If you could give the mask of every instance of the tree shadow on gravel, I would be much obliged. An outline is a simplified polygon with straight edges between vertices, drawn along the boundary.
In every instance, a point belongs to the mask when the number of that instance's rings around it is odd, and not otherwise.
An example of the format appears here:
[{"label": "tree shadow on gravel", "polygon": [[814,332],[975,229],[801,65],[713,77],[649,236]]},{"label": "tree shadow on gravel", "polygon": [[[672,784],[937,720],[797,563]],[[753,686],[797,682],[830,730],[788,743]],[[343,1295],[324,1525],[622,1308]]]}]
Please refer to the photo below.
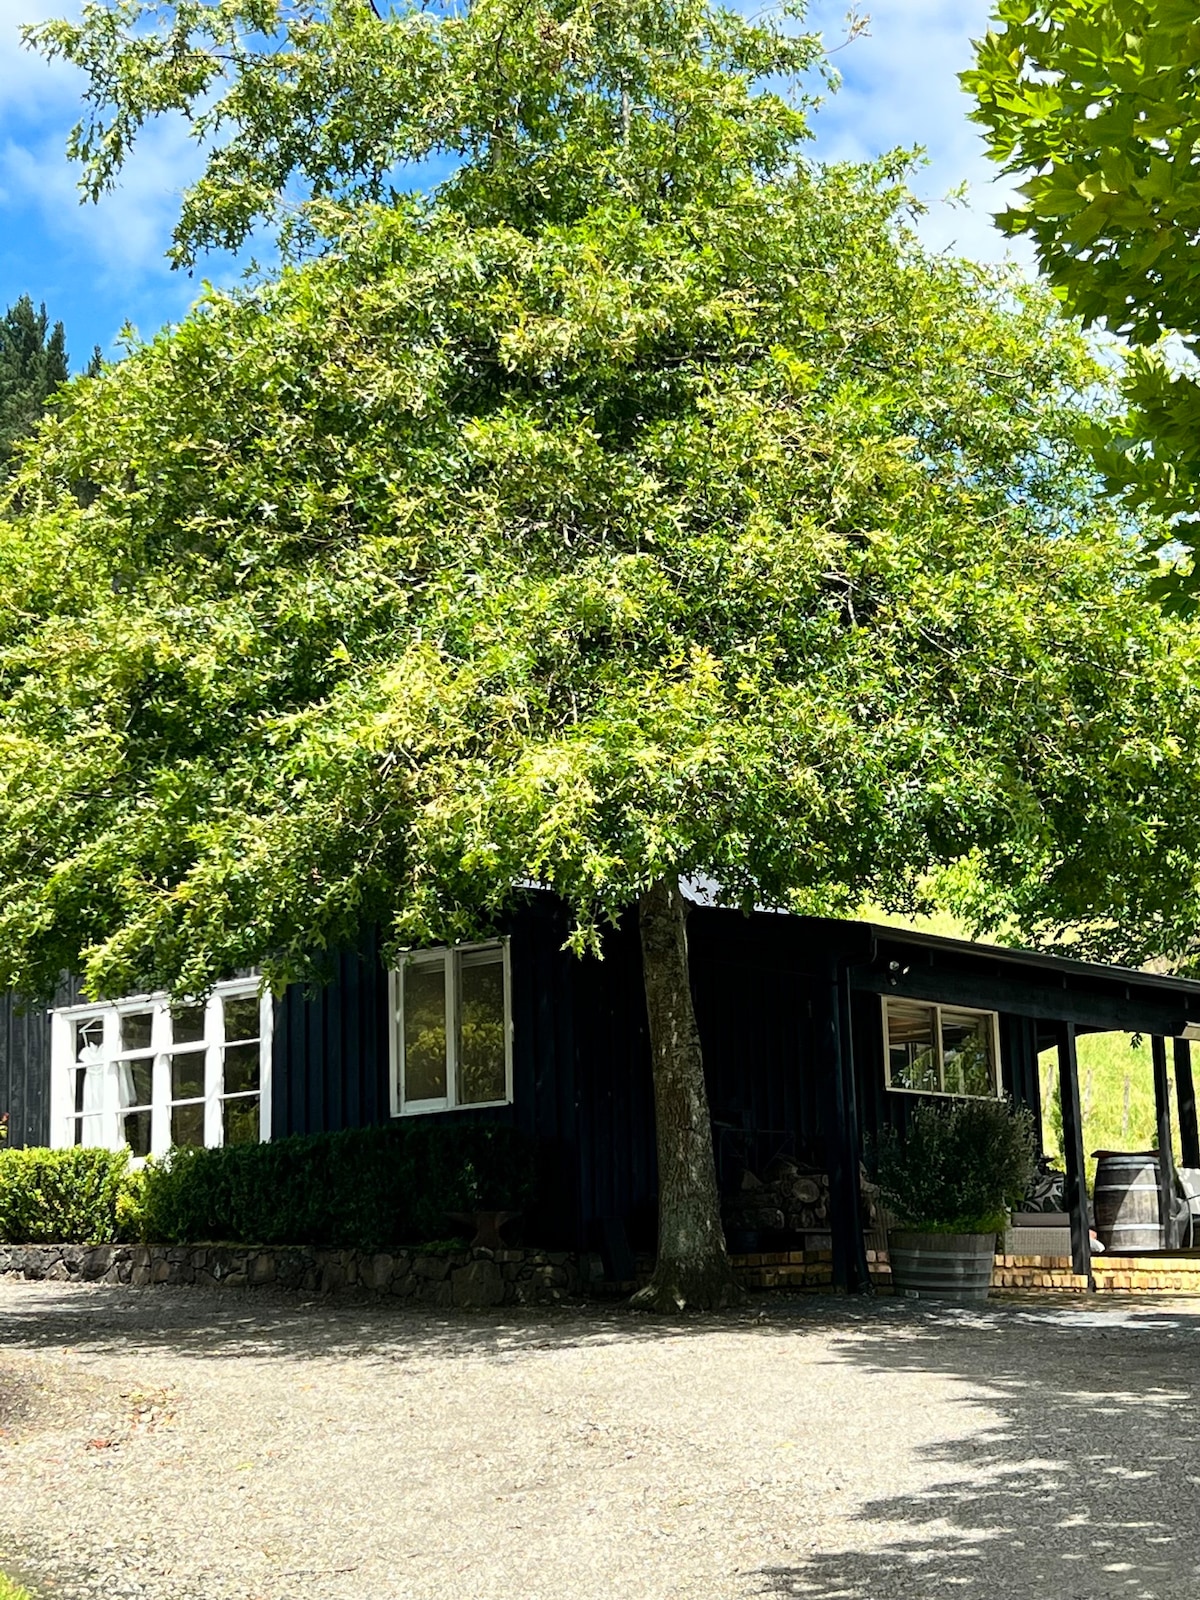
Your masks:
[{"label": "tree shadow on gravel", "polygon": [[488,1311],[446,1310],[396,1299],[363,1295],[317,1296],[266,1289],[213,1290],[190,1286],[130,1287],[0,1279],[0,1349],[49,1350],[71,1347],[102,1353],[163,1352],[219,1360],[248,1356],[293,1360],[360,1357],[398,1360],[458,1353],[503,1359],[527,1350],[572,1348],[619,1342],[701,1338],[734,1330],[789,1338],[808,1328],[847,1333],[934,1323],[945,1314],[887,1297],[846,1297],[828,1294],[754,1295],[737,1311],[669,1318],[629,1309],[627,1301],[574,1302],[558,1306],[507,1307]]},{"label": "tree shadow on gravel", "polygon": [[767,1305],[753,1302],[737,1312],[670,1319],[630,1310],[625,1302],[575,1303],[558,1307],[508,1307],[491,1311],[449,1311],[386,1298],[315,1297],[264,1290],[206,1290],[193,1287],[127,1288],[0,1279],[0,1351],[75,1348],[99,1352],[167,1351],[181,1355],[222,1360],[248,1356],[294,1360],[360,1357],[397,1360],[465,1353],[501,1359],[527,1350],[558,1349],[619,1341],[693,1338],[735,1329],[794,1334],[800,1325],[855,1327],[895,1308],[891,1303],[806,1296]]},{"label": "tree shadow on gravel", "polygon": [[[921,1490],[863,1502],[851,1512],[863,1535],[830,1549],[816,1526],[812,1556],[743,1574],[738,1593],[823,1600],[1027,1600],[1163,1600],[1200,1594],[1200,1305],[1004,1303],[969,1313],[895,1301],[828,1297],[764,1298],[733,1314],[672,1320],[635,1314],[618,1305],[465,1313],[366,1300],[313,1300],[262,1292],[0,1283],[0,1371],[6,1353],[73,1350],[99,1357],[163,1353],[205,1360],[429,1362],[464,1356],[501,1364],[565,1349],[641,1341],[700,1340],[737,1334],[768,1359],[771,1341],[817,1335],[827,1341],[825,1359],[874,1376],[929,1376],[958,1389],[971,1418],[967,1435],[917,1448]],[[881,1448],[904,1442],[889,1440],[886,1410],[878,1418]]]},{"label": "tree shadow on gravel", "polygon": [[1005,1307],[867,1329],[838,1342],[838,1357],[874,1374],[934,1374],[963,1383],[962,1402],[998,1413],[998,1424],[919,1452],[943,1470],[924,1492],[869,1501],[857,1511],[868,1549],[823,1550],[797,1565],[763,1568],[751,1593],[819,1600],[935,1600],[940,1595],[988,1600],[1155,1600],[1200,1594],[1200,1442],[1197,1429],[1200,1374],[1200,1307],[1148,1311],[1141,1306],[1065,1309]]}]

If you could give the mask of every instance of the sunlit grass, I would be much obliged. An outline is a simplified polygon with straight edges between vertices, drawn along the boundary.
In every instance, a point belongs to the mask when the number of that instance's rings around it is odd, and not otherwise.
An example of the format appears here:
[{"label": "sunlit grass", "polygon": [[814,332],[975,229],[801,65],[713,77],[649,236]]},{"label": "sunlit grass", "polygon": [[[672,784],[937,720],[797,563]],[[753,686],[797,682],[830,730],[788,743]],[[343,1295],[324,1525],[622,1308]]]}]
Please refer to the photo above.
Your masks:
[{"label": "sunlit grass", "polygon": [[[1091,1158],[1097,1150],[1148,1151],[1157,1146],[1156,1118],[1150,1040],[1142,1036],[1135,1044],[1128,1034],[1107,1033],[1081,1036],[1077,1042],[1082,1119],[1089,1184],[1095,1172]],[[1054,1051],[1045,1051],[1039,1059],[1045,1152],[1062,1164],[1062,1127],[1058,1092],[1057,1059]],[[1168,1080],[1170,1088],[1174,1154],[1180,1160],[1179,1127],[1174,1088],[1174,1072],[1168,1040]]]}]

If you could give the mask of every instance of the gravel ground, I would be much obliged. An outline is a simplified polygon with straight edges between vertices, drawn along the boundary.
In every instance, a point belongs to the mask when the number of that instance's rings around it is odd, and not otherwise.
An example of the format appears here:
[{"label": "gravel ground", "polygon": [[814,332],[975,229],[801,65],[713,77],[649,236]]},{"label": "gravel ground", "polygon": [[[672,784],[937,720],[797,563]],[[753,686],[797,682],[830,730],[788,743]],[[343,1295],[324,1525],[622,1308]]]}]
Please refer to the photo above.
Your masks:
[{"label": "gravel ground", "polygon": [[974,1312],[801,1297],[721,1318],[667,1324],[621,1312],[463,1315],[184,1289],[135,1290],[0,1280],[0,1565],[47,1597],[170,1600],[730,1600],[765,1594],[836,1600],[927,1600],[939,1596],[1052,1600],[1155,1600],[1200,1594],[1200,1445],[1196,1442],[1200,1306],[1009,1303]]}]

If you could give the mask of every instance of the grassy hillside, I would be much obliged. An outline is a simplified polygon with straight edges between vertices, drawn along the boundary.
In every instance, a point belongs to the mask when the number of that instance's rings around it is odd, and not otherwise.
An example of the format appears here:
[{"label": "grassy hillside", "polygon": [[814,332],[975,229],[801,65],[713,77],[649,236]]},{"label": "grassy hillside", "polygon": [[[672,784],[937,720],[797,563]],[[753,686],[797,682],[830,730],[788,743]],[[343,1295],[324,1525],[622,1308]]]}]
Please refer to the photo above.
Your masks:
[{"label": "grassy hillside", "polygon": [[[1138,1151],[1154,1149],[1157,1143],[1150,1040],[1124,1034],[1107,1033],[1079,1037],[1078,1048],[1081,1105],[1089,1187],[1094,1173],[1093,1152],[1103,1149]],[[1055,1051],[1047,1051],[1039,1058],[1045,1150],[1062,1165],[1062,1130]],[[1168,1042],[1168,1063],[1175,1155],[1179,1159],[1178,1118],[1174,1092],[1174,1071]]]}]

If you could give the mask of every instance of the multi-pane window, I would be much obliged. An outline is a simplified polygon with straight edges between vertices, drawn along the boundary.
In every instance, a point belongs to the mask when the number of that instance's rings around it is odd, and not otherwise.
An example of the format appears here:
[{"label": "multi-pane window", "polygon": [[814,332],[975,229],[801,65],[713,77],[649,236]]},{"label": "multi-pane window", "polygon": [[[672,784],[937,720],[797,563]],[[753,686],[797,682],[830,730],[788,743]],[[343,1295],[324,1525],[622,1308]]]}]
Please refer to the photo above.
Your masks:
[{"label": "multi-pane window", "polygon": [[205,1002],[172,1002],[165,997],[59,1010],[53,1016],[54,1090],[52,1109],[54,1142],[129,1148],[134,1157],[165,1153],[168,1148],[256,1141],[269,1135],[265,1096],[270,1005],[261,1001],[254,979],[219,986]]},{"label": "multi-pane window", "polygon": [[999,1093],[998,1019],[996,1013],[932,1004],[888,996],[883,1001],[888,1088],[917,1093],[975,1097],[993,1096]]},{"label": "multi-pane window", "polygon": [[393,1113],[404,1114],[504,1103],[511,1099],[511,1035],[507,944],[500,943],[412,952],[391,975],[393,1009]]}]

